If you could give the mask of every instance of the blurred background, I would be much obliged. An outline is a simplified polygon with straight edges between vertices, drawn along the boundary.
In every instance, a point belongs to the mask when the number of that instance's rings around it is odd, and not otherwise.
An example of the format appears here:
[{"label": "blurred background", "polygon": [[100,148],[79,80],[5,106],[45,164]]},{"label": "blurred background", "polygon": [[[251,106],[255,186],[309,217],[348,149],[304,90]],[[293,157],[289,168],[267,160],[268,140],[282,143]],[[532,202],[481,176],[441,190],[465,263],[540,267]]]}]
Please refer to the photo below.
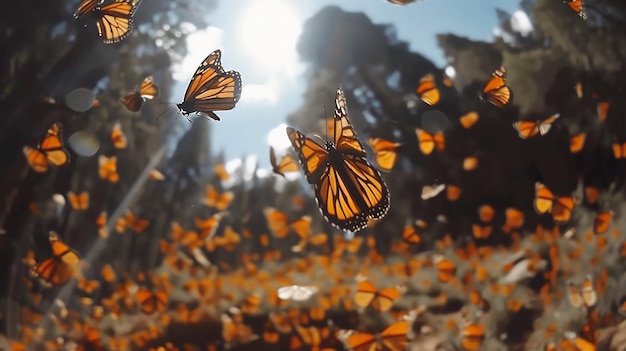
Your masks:
[{"label": "blurred background", "polygon": [[[577,1],[527,0],[322,1],[248,0],[235,2],[212,0],[136,0],[132,32],[119,43],[103,44],[92,16],[73,17],[79,1],[3,2],[0,29],[3,52],[0,98],[0,322],[0,350],[224,350],[357,350],[354,332],[379,333],[408,314],[411,327],[390,350],[623,350],[626,344],[624,260],[626,249],[622,212],[626,161],[626,87],[626,5],[618,0]],[[282,176],[271,173],[269,146],[279,155],[294,155],[285,131],[286,125],[323,138],[339,84],[344,88],[352,122],[372,164],[377,165],[370,137],[394,142],[395,165],[382,175],[391,193],[391,208],[385,218],[354,234],[331,227],[319,212],[313,190],[299,170]],[[191,124],[176,108],[200,62],[215,49],[221,49],[223,69],[241,72],[242,97],[233,110],[217,112],[221,122],[191,115]],[[60,139],[69,153],[69,163],[37,171],[27,162],[24,146],[36,148],[54,123],[62,125]],[[482,98],[485,85],[499,67],[506,66],[506,84],[512,91],[511,103],[500,109]],[[160,92],[134,113],[119,101],[151,75]],[[522,138],[513,125],[517,121],[539,122],[559,113],[548,132]],[[415,91],[427,74],[432,74],[439,96],[436,103],[426,103]],[[427,153],[416,136],[416,127],[446,140]],[[50,230],[81,259],[78,265],[49,241]],[[552,211],[539,211],[537,181],[547,187]],[[307,299],[279,296],[278,288],[296,285]],[[356,275],[368,278],[377,288],[371,292]],[[393,307],[381,307],[377,299],[390,300]]]}]

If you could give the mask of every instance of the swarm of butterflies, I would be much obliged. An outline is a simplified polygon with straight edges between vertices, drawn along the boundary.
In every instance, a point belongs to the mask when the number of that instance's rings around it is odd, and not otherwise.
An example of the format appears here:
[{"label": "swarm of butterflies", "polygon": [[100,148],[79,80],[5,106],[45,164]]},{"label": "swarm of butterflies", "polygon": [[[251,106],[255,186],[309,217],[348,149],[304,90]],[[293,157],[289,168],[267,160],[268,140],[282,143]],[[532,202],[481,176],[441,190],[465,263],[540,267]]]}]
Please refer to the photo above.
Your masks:
[{"label": "swarm of butterflies", "polygon": [[[322,143],[291,127],[285,129],[296,157],[288,153],[279,157],[272,147],[269,154],[274,174],[282,176],[302,169],[324,221],[343,233],[337,235],[319,228],[313,216],[305,211],[309,197],[299,194],[281,209],[267,203],[261,213],[267,228],[252,228],[245,218],[235,218],[229,211],[239,196],[222,185],[231,176],[222,164],[215,167],[218,183],[207,185],[201,201],[206,211],[189,225],[171,221],[168,238],[159,238],[160,265],[148,271],[131,272],[110,262],[90,262],[64,241],[62,233],[48,232],[49,254],[39,255],[30,250],[20,262],[27,273],[23,281],[29,292],[19,310],[19,336],[4,340],[9,350],[240,350],[251,349],[300,351],[305,350],[402,351],[412,342],[470,351],[495,349],[503,337],[489,333],[505,325],[518,326],[525,324],[520,315],[544,312],[529,332],[538,340],[535,350],[597,350],[601,329],[617,323],[626,312],[626,300],[602,301],[615,282],[608,276],[610,263],[626,257],[626,239],[615,224],[612,209],[598,211],[589,230],[579,234],[575,228],[565,228],[580,200],[571,194],[557,193],[541,182],[535,183],[532,206],[537,215],[548,215],[556,225],[550,228],[539,225],[527,234],[524,209],[509,206],[501,215],[488,203],[477,208],[469,239],[459,244],[449,234],[437,239],[432,250],[423,250],[424,234],[432,227],[446,225],[446,216],[439,216],[437,224],[418,219],[408,219],[400,233],[389,233],[385,243],[365,230],[384,220],[391,207],[391,192],[379,170],[392,173],[406,144],[374,136],[367,139],[375,162],[371,163],[350,119],[345,91],[340,86],[336,91],[333,116],[324,123],[328,139]],[[222,69],[219,49],[209,54],[198,67],[178,108],[187,119],[192,112],[220,121],[215,112],[234,109],[242,91],[240,73]],[[82,0],[74,17],[92,13],[105,44],[119,42],[130,34],[133,15],[140,1],[118,1],[103,6],[102,1]],[[25,146],[23,152],[32,171],[42,173],[70,163],[70,153],[65,149],[62,124],[54,123],[37,147]],[[93,228],[103,240],[144,233],[154,223],[129,209],[111,225],[105,211],[97,216]],[[512,103],[512,90],[506,83],[506,67],[495,69],[479,96],[497,109],[505,109]],[[415,128],[415,140],[423,156],[436,157],[446,151],[446,132]],[[548,134],[561,115],[557,113],[543,119],[511,122],[520,139],[539,138]],[[158,96],[158,86],[150,76],[120,101],[132,112],[140,111],[144,102]],[[443,194],[450,205],[462,198],[465,189],[456,184],[434,184],[415,190],[422,201],[431,201]],[[436,106],[443,97],[434,74],[426,74],[417,84],[415,96],[428,106]],[[69,192],[64,196],[56,193],[52,200],[77,212],[90,209],[89,191]],[[116,156],[98,156],[98,176],[103,182],[116,183],[120,180]],[[111,128],[110,143],[119,151],[129,144],[119,122]],[[480,115],[472,110],[459,118],[460,129],[469,130],[480,122]],[[584,187],[585,203],[595,206],[604,194],[595,186]],[[573,135],[567,148],[575,155],[585,148],[585,133]],[[467,156],[460,167],[468,173],[481,167],[480,157]],[[556,320],[548,311],[556,312],[565,297],[570,323]],[[511,238],[508,246],[481,245],[499,232]],[[597,96],[597,119],[606,121],[611,105]],[[611,146],[614,159],[626,159],[626,146],[616,142]],[[583,2],[575,0],[566,3],[584,19]],[[542,281],[535,294],[528,294],[527,280]],[[151,181],[164,181],[166,176],[154,168],[149,175]],[[57,297],[55,292],[69,286],[75,291],[70,297]],[[582,82],[571,88],[577,98],[583,98]],[[43,215],[36,204],[31,205],[32,215]],[[452,78],[444,77],[442,84],[452,88]],[[389,1],[401,5],[412,1]]]}]

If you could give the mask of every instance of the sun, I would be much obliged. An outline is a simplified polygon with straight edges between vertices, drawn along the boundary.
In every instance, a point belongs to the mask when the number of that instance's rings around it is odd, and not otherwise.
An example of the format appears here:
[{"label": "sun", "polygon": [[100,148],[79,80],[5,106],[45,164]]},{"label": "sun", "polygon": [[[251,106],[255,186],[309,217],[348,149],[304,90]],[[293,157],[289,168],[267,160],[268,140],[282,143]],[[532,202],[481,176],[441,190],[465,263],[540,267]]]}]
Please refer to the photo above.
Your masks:
[{"label": "sun", "polygon": [[239,20],[239,42],[254,61],[256,67],[272,70],[280,69],[296,60],[297,56],[296,49],[296,44],[301,31],[301,20],[298,13],[292,6],[290,1],[282,0],[255,0],[248,2]]}]

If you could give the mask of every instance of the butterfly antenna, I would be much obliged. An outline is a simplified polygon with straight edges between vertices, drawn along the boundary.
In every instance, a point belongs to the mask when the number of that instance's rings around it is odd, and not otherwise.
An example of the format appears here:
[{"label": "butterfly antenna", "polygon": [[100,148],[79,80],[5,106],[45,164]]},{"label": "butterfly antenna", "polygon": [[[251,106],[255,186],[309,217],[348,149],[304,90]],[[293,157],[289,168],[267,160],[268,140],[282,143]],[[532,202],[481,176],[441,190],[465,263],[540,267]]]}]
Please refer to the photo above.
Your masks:
[{"label": "butterfly antenna", "polygon": [[174,107],[176,106],[174,105],[172,106],[171,106],[159,114],[156,118],[157,120],[163,115],[173,108]]}]

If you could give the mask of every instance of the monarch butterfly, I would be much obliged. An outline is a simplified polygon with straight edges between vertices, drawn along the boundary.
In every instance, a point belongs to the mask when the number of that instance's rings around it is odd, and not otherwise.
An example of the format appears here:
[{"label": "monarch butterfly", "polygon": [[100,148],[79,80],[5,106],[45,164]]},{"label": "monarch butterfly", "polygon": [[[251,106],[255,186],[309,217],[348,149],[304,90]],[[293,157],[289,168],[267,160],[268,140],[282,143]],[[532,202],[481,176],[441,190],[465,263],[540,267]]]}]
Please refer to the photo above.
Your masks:
[{"label": "monarch butterfly", "polygon": [[234,344],[244,344],[249,343],[259,338],[259,336],[253,333],[251,327],[243,323],[241,312],[236,308],[237,313],[234,314],[232,318],[225,313],[222,313],[221,317],[222,327],[222,336],[226,344],[227,349],[231,347]]},{"label": "monarch butterfly", "polygon": [[572,154],[579,153],[584,147],[584,146],[586,139],[586,134],[584,133],[578,133],[580,134],[573,135],[570,139],[570,151]]},{"label": "monarch butterfly", "polygon": [[396,287],[389,287],[379,290],[377,288],[373,283],[367,280],[365,280],[358,283],[356,292],[354,296],[354,300],[357,305],[365,308],[370,306],[380,312],[389,310],[393,305],[394,301],[398,299],[403,293]]},{"label": "monarch butterfly", "polygon": [[330,224],[342,230],[355,232],[367,227],[368,218],[381,219],[385,216],[389,208],[389,192],[386,185],[379,172],[369,164],[365,157],[366,153],[358,139],[349,119],[346,101],[343,90],[339,87],[336,94],[334,120],[335,124],[333,141],[327,141],[325,148],[295,129],[287,127],[286,132],[294,148],[297,152],[299,159],[309,183],[314,185],[316,199],[321,212]]},{"label": "monarch butterfly", "polygon": [[277,160],[274,149],[271,145],[270,148],[270,160],[272,167],[274,173],[285,177],[284,173],[295,172],[299,169],[297,165],[293,158],[289,155],[284,155],[281,159],[277,164]]},{"label": "monarch butterfly", "polygon": [[387,140],[379,138],[369,138],[368,140],[369,144],[375,152],[375,157],[376,163],[380,169],[384,171],[388,171],[392,170],[396,162],[397,158],[397,149],[401,144],[397,143]]},{"label": "monarch butterfly", "polygon": [[626,142],[621,143],[617,142],[619,143],[614,143],[612,144],[613,154],[615,159],[622,159],[626,158]]},{"label": "monarch butterfly", "polygon": [[213,185],[208,185],[206,189],[206,198],[202,200],[206,206],[213,207],[220,211],[226,210],[234,198],[234,193],[230,191],[227,191],[220,194]]},{"label": "monarch butterfly", "polygon": [[189,120],[188,114],[195,112],[219,121],[220,119],[213,111],[229,110],[234,108],[240,97],[242,84],[239,72],[235,71],[224,72],[221,63],[221,50],[215,50],[206,57],[197,69],[190,82],[186,91],[183,102],[177,105],[182,114]]},{"label": "monarch butterfly", "polygon": [[551,212],[555,222],[566,222],[570,219],[572,210],[575,206],[576,202],[574,198],[570,196],[556,197],[546,186],[539,182],[535,183],[535,195],[534,206],[537,213],[542,214]]},{"label": "monarch butterfly", "polygon": [[423,102],[429,105],[434,105],[438,103],[440,99],[440,93],[437,87],[436,87],[433,74],[427,74],[423,77],[422,77],[416,90],[416,93]]},{"label": "monarch butterfly", "polygon": [[406,224],[404,230],[403,229],[402,239],[403,241],[409,244],[418,244],[421,242],[421,238],[419,233],[415,230],[414,226],[410,224]]},{"label": "monarch butterfly", "polygon": [[607,232],[610,227],[610,224],[613,216],[613,212],[609,210],[609,211],[598,212],[594,221],[594,233],[597,235],[603,234]]},{"label": "monarch butterfly", "polygon": [[121,126],[120,122],[116,122],[113,127],[112,129],[111,136],[110,136],[113,143],[113,146],[117,149],[125,149],[127,146],[127,140],[125,135],[121,128]]},{"label": "monarch butterfly", "polygon": [[466,157],[463,161],[462,168],[466,171],[475,171],[478,166],[479,162],[477,157],[471,156],[470,157]]},{"label": "monarch butterfly", "polygon": [[109,44],[116,43],[126,38],[131,33],[133,25],[132,18],[140,1],[118,0],[108,5],[102,6],[103,0],[83,0],[74,14],[74,18],[76,19],[85,14],[91,12],[96,20],[96,24],[98,31],[98,35],[103,38],[104,43]]},{"label": "monarch butterfly", "polygon": [[568,0],[566,3],[572,10],[578,14],[581,18],[586,20],[587,18],[586,12],[584,10],[584,4],[582,0]]},{"label": "monarch butterfly", "polygon": [[476,324],[471,324],[466,326],[462,332],[460,342],[462,349],[468,351],[475,351],[480,349],[482,344],[485,337],[485,329],[482,325]]},{"label": "monarch butterfly", "polygon": [[488,81],[483,90],[482,98],[487,100],[492,104],[500,108],[503,108],[511,102],[512,93],[509,87],[505,84],[506,74],[506,70],[503,65],[501,68],[494,71],[492,75],[492,78]]},{"label": "monarch butterfly", "polygon": [[445,283],[450,281],[455,278],[456,272],[456,264],[452,260],[445,258],[441,256],[438,256],[435,258],[437,270],[437,277],[439,281]]},{"label": "monarch butterfly", "polygon": [[453,185],[448,184],[447,187],[447,194],[446,194],[449,201],[454,202],[458,200],[462,192],[462,190],[459,186]]},{"label": "monarch butterfly", "polygon": [[46,283],[54,285],[62,285],[69,281],[76,274],[80,260],[80,256],[60,239],[59,235],[55,231],[50,231],[48,239],[52,250],[52,256],[39,263],[30,268],[30,275],[41,280]]},{"label": "monarch butterfly", "polygon": [[166,291],[162,290],[151,291],[146,288],[141,288],[137,290],[135,296],[136,300],[139,304],[142,312],[146,314],[151,314],[157,311],[162,312],[166,310],[169,300],[169,296]]},{"label": "monarch butterfly", "polygon": [[161,181],[165,179],[165,178],[164,174],[159,171],[155,169],[153,169],[149,174],[149,178],[156,181]]},{"label": "monarch butterfly", "polygon": [[64,149],[62,139],[62,125],[59,123],[54,123],[49,129],[46,136],[36,148],[32,148],[24,145],[23,152],[30,167],[36,172],[43,173],[47,171],[50,164],[57,166],[61,166],[67,164],[69,161],[69,153]]},{"label": "monarch butterfly", "polygon": [[582,307],[588,308],[592,307],[596,304],[597,300],[597,295],[592,282],[591,276],[587,275],[585,279],[579,289],[572,281],[568,281],[568,298],[573,307],[577,308]]},{"label": "monarch butterfly", "polygon": [[71,207],[75,210],[86,210],[89,206],[89,193],[87,192],[86,191],[78,194],[74,193],[75,192],[68,191],[67,196],[69,200]]},{"label": "monarch butterfly", "polygon": [[557,113],[543,120],[533,121],[518,121],[513,123],[513,126],[518,132],[519,137],[523,139],[527,139],[534,136],[538,134],[543,135],[547,134],[551,128],[553,122],[557,120],[561,114]]},{"label": "monarch butterfly", "polygon": [[603,101],[602,101],[597,104],[597,113],[598,117],[601,121],[605,121],[607,119],[610,106],[609,102]]},{"label": "monarch butterfly", "polygon": [[107,213],[104,211],[99,214],[99,215],[96,220],[96,227],[97,225],[98,235],[103,238],[104,238],[108,237],[107,218]]},{"label": "monarch butterfly", "polygon": [[505,222],[502,227],[502,232],[508,233],[514,230],[518,229],[522,227],[524,223],[524,214],[521,210],[511,207],[505,209]]},{"label": "monarch butterfly", "polygon": [[117,160],[116,156],[109,157],[103,156],[105,155],[100,155],[98,160],[99,162],[99,176],[101,179],[109,181],[111,183],[117,183],[119,180],[119,174],[117,171]]},{"label": "monarch butterfly", "polygon": [[440,152],[443,152],[445,148],[445,139],[442,131],[432,134],[420,128],[416,128],[415,130],[419,144],[419,148],[424,155],[430,155],[435,148]]},{"label": "monarch butterfly", "polygon": [[459,120],[460,124],[462,125],[464,129],[468,129],[472,127],[479,119],[479,115],[475,112],[472,111],[460,117]]},{"label": "monarch butterfly", "polygon": [[152,99],[158,95],[158,87],[153,81],[153,77],[146,77],[143,81],[140,87],[135,91],[128,94],[119,100],[131,111],[136,112],[140,110],[142,106],[145,99]]},{"label": "monarch butterfly", "polygon": [[392,324],[379,334],[378,335],[362,332],[355,332],[346,337],[343,341],[347,349],[355,351],[379,350],[392,351],[404,351],[408,344],[408,338],[407,334],[410,329],[410,323],[406,321],[400,321]]}]

